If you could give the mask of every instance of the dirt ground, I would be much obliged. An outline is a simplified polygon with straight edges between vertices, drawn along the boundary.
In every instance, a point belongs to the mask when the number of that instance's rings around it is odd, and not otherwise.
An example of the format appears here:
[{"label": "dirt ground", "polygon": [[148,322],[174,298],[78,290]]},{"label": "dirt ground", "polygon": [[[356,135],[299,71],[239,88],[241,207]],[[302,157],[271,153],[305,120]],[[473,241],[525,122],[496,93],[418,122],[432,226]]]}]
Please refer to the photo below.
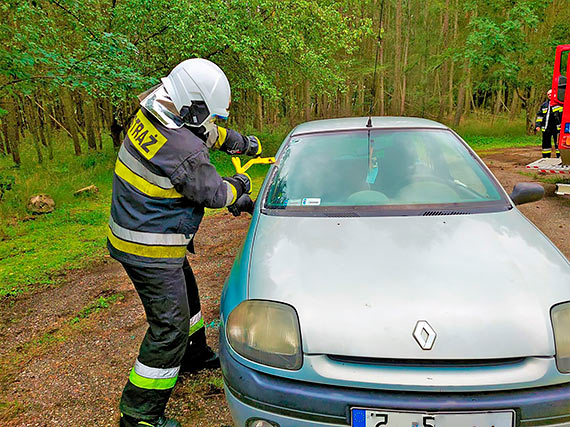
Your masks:
[{"label": "dirt ground", "polygon": [[[117,425],[118,417],[117,410],[118,400],[146,328],[144,313],[138,297],[120,266],[108,257],[89,269],[70,273],[64,284],[15,299],[0,301],[0,425],[5,426],[100,426]],[[227,213],[205,219],[196,240],[196,254],[189,257],[200,286],[203,313],[206,321],[208,340],[213,347],[217,347],[219,299],[224,280],[247,230],[249,219],[243,215],[236,220]],[[168,413],[181,421],[183,426],[230,426],[231,421],[222,390],[220,370],[181,377],[168,406]],[[547,185],[547,197],[536,203],[520,206],[521,211],[545,233],[566,256],[570,257],[569,224],[563,220],[570,216],[570,200],[553,195],[552,186]],[[532,181],[532,177],[520,175],[526,164],[536,159],[539,151],[535,147],[488,152],[483,158],[509,193],[516,182]],[[102,300],[108,302],[103,305],[93,304]]]}]

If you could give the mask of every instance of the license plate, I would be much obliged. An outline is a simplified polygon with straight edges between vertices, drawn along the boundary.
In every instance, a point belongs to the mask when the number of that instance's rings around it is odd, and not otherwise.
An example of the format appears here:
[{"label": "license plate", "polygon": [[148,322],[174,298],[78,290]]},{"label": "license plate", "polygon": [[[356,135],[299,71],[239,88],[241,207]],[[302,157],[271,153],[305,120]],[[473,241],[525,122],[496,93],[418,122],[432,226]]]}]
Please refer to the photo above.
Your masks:
[{"label": "license plate", "polygon": [[514,411],[483,412],[463,413],[445,413],[441,412],[431,413],[400,412],[394,411],[352,408],[352,427],[380,427],[384,426],[389,427],[513,427],[515,418]]}]

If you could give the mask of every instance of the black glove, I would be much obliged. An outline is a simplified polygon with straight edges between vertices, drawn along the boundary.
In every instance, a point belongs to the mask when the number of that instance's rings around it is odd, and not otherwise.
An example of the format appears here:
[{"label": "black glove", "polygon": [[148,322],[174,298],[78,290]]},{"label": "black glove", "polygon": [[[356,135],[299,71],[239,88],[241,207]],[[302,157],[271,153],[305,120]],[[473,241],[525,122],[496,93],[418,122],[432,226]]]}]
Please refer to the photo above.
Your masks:
[{"label": "black glove", "polygon": [[249,144],[249,145],[245,153],[246,155],[256,157],[260,156],[262,152],[262,148],[260,140],[255,136],[248,136]]},{"label": "black glove", "polygon": [[236,202],[228,207],[229,212],[233,215],[237,217],[243,212],[246,212],[253,216],[254,204],[254,200],[253,202],[248,194],[244,194],[240,196]]},{"label": "black glove", "polygon": [[233,185],[238,193],[238,198],[244,193],[248,194],[251,193],[251,182],[249,176],[246,174],[236,174],[231,177],[224,177],[223,179],[227,181]]}]

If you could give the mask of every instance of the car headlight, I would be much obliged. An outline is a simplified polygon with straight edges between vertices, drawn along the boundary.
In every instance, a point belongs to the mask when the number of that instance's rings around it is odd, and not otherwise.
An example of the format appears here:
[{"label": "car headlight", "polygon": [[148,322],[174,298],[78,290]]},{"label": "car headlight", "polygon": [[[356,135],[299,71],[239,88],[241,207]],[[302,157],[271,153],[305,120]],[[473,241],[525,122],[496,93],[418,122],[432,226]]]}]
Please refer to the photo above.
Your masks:
[{"label": "car headlight", "polygon": [[299,324],[297,314],[291,306],[276,302],[257,300],[249,300],[241,303],[230,313],[226,326],[226,334],[231,347],[240,355],[253,361],[270,366],[292,370],[300,369],[302,362],[301,341]]},{"label": "car headlight", "polygon": [[551,312],[555,341],[557,366],[560,372],[566,373],[570,373],[570,303],[556,305],[552,308]]}]

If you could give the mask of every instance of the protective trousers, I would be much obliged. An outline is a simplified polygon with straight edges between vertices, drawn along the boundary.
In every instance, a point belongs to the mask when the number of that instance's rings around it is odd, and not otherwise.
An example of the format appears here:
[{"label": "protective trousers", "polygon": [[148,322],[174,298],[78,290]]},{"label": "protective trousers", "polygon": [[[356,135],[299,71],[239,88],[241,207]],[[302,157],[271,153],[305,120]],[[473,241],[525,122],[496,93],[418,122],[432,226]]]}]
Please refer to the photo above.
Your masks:
[{"label": "protective trousers", "polygon": [[120,412],[138,419],[147,420],[163,415],[166,405],[177,379],[181,367],[185,366],[195,353],[206,347],[206,340],[204,322],[201,313],[197,284],[189,263],[185,258],[183,268],[160,268],[152,267],[144,268],[123,264],[139,295],[144,307],[149,327],[140,347],[139,353],[122,395],[120,403]]},{"label": "protective trousers", "polygon": [[545,129],[542,134],[542,158],[551,158],[552,149],[551,138],[553,139],[557,157],[560,157],[560,153],[558,147],[557,140],[558,142],[558,132],[549,129]]}]

